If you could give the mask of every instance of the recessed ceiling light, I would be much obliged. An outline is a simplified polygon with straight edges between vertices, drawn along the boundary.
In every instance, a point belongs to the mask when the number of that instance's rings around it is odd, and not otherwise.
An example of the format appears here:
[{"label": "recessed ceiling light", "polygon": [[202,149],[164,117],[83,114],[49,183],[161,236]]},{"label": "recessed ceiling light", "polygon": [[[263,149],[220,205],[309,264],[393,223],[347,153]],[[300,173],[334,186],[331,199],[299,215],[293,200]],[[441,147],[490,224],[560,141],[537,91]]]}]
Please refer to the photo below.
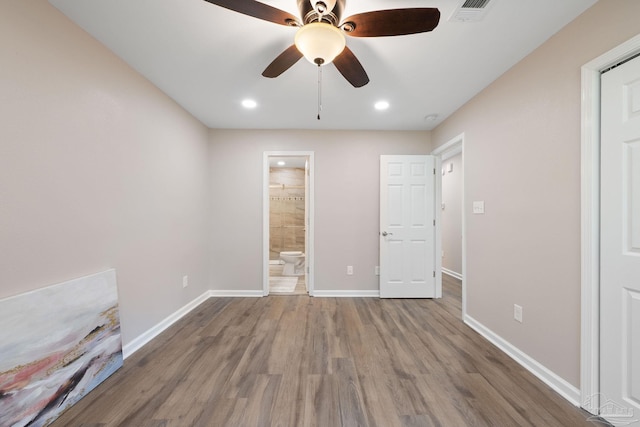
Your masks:
[{"label": "recessed ceiling light", "polygon": [[388,109],[390,105],[389,102],[385,101],[377,101],[374,106],[376,110],[384,110]]},{"label": "recessed ceiling light", "polygon": [[285,166],[286,164],[286,162],[284,161],[278,161],[277,164],[279,166]]},{"label": "recessed ceiling light", "polygon": [[252,109],[257,107],[257,102],[254,100],[250,99],[246,99],[242,101],[243,108]]}]

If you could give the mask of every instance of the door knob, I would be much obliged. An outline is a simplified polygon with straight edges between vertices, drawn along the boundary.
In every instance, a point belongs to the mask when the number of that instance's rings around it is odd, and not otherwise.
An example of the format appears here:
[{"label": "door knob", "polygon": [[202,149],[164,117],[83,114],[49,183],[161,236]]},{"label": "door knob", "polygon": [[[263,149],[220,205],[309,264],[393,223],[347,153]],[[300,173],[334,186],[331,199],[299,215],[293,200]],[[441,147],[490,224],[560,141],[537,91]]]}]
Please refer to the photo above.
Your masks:
[{"label": "door knob", "polygon": [[388,235],[393,235],[393,233],[388,233],[385,231],[384,231],[381,233],[383,237],[386,237]]}]

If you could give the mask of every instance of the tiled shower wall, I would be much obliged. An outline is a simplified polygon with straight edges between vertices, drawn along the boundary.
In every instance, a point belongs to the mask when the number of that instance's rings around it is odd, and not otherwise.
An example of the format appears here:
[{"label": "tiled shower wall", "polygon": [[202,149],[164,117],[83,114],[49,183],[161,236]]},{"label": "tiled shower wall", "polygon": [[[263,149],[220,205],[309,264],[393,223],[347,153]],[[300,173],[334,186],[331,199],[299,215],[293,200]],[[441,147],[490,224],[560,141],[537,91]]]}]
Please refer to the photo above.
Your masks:
[{"label": "tiled shower wall", "polygon": [[305,170],[301,168],[270,168],[270,260],[279,259],[279,253],[283,251],[305,251]]}]

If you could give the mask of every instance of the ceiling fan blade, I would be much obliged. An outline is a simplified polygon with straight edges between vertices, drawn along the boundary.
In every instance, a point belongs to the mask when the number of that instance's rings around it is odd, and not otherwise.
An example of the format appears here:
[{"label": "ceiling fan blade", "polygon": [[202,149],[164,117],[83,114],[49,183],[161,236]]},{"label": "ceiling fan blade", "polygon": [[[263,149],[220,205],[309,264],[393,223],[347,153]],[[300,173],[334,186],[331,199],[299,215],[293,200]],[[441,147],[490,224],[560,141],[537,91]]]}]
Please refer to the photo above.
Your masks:
[{"label": "ceiling fan blade", "polygon": [[297,49],[295,45],[292,45],[283,52],[269,64],[262,74],[264,77],[273,78],[277,77],[281,74],[287,70],[296,63],[303,57],[302,53]]},{"label": "ceiling fan blade", "polygon": [[254,0],[204,0],[210,3],[242,14],[278,24],[290,26],[295,24],[299,25],[299,21],[297,17],[279,9]]},{"label": "ceiling fan blade", "polygon": [[[379,10],[353,15],[345,19],[343,23],[346,33],[351,36],[360,37],[372,37],[405,35],[431,31],[438,25],[440,17],[440,11],[436,8],[407,8],[405,9]],[[355,25],[353,31],[347,30],[351,24]]]},{"label": "ceiling fan blade", "polygon": [[364,86],[369,82],[369,79],[366,72],[360,62],[349,48],[345,47],[342,53],[335,58],[333,62],[338,70],[350,84],[357,88]]}]

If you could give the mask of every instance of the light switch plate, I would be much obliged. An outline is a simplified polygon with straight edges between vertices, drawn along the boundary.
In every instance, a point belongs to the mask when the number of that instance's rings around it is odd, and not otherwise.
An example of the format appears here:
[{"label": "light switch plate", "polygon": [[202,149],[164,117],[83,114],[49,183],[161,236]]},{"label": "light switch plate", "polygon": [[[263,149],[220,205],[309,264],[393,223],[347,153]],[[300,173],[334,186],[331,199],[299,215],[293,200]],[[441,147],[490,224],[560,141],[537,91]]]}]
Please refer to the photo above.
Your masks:
[{"label": "light switch plate", "polygon": [[523,310],[522,306],[518,305],[519,304],[514,304],[514,319],[519,322],[522,323],[523,321]]},{"label": "light switch plate", "polygon": [[473,213],[476,214],[483,214],[485,213],[484,208],[484,201],[474,201],[473,204]]}]

